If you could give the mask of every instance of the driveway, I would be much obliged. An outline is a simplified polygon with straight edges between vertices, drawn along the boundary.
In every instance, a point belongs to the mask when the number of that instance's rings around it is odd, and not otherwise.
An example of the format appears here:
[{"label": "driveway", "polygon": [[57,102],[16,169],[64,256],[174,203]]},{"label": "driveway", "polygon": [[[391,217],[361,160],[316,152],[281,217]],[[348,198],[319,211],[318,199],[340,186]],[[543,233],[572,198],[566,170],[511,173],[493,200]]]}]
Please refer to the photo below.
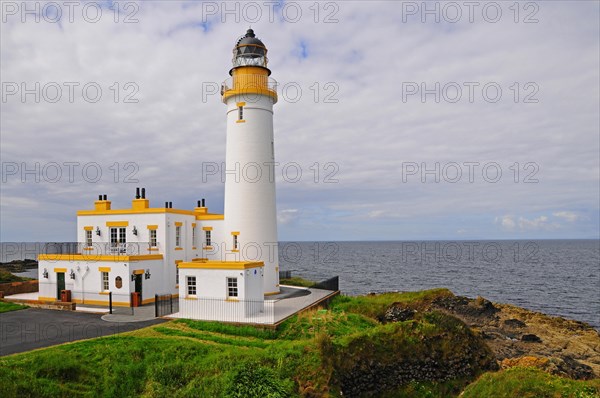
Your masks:
[{"label": "driveway", "polygon": [[121,322],[108,322],[101,319],[102,314],[87,313],[30,308],[23,310],[8,312],[0,314],[0,356],[7,355],[74,341],[115,334],[134,330],[164,322],[162,319],[127,323]]}]

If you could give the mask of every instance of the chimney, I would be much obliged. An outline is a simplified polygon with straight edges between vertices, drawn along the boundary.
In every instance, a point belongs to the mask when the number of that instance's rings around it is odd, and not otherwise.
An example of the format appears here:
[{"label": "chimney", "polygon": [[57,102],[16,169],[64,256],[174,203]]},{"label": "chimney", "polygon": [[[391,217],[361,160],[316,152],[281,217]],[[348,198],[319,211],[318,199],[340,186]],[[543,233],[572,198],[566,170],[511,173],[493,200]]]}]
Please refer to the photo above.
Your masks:
[{"label": "chimney", "polygon": [[207,214],[207,209],[205,205],[205,200],[203,197],[200,201],[199,199],[197,203],[198,205],[199,206],[195,208],[194,211],[196,214],[197,215],[203,214]]},{"label": "chimney", "polygon": [[107,201],[107,196],[105,193],[103,196],[103,200],[106,201]]},{"label": "chimney", "polygon": [[165,202],[165,208],[169,208],[169,202]]},{"label": "chimney", "polygon": [[99,211],[100,212],[111,210],[111,202],[107,200],[107,195],[99,195],[98,197],[98,201],[95,201],[95,211]]},{"label": "chimney", "polygon": [[172,202],[169,202],[169,208],[172,208]]},{"label": "chimney", "polygon": [[140,189],[138,186],[136,189],[136,194],[135,199],[132,200],[132,210],[141,210],[148,209],[149,207],[149,200],[145,199],[145,190],[143,187],[141,191],[141,197],[140,194]]}]

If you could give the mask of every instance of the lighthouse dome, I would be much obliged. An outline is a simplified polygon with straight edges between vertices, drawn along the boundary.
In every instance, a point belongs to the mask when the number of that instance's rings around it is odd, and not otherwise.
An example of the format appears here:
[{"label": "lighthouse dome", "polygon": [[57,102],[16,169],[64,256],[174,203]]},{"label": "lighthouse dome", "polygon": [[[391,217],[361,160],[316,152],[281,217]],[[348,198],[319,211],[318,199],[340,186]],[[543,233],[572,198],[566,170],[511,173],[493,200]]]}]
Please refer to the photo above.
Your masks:
[{"label": "lighthouse dome", "polygon": [[262,41],[256,37],[255,33],[252,29],[248,29],[245,35],[240,38],[237,42],[235,47],[234,52],[235,57],[251,58],[255,58],[264,57],[267,51],[266,47]]}]

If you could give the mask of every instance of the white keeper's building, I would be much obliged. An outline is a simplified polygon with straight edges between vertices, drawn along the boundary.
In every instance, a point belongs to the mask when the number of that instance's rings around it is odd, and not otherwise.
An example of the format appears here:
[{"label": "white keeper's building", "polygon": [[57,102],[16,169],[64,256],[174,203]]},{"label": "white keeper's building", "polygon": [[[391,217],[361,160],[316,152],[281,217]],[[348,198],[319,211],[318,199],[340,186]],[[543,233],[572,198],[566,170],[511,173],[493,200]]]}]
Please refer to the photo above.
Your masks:
[{"label": "white keeper's building", "polygon": [[[231,77],[222,84],[222,101],[227,106],[226,170],[238,170],[246,166],[253,167],[257,178],[249,179],[226,174],[224,214],[210,213],[202,198],[192,210],[175,209],[167,202],[164,207],[151,207],[144,188],[138,189],[129,209],[113,209],[106,195],[100,195],[92,210],[77,211],[77,250],[60,254],[44,254],[39,256],[39,301],[60,301],[62,290],[69,290],[74,303],[107,306],[110,292],[115,306],[153,303],[156,294],[170,293],[179,296],[181,317],[197,318],[203,300],[221,300],[233,303],[230,311],[238,311],[242,314],[259,311],[265,296],[279,294],[279,274],[274,169],[273,105],[277,102],[276,82],[271,78],[267,63],[267,49],[250,28],[235,44]],[[253,302],[251,307],[241,305],[246,301]]]}]

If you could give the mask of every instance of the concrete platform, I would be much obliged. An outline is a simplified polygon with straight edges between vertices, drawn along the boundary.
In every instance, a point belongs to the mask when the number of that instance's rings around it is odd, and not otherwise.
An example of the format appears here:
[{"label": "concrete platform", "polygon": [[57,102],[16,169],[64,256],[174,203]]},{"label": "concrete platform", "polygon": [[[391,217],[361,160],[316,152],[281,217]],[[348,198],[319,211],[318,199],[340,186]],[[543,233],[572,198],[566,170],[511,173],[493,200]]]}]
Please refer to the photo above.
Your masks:
[{"label": "concrete platform", "polygon": [[6,301],[21,300],[32,300],[37,301],[39,297],[39,292],[34,292],[30,293],[26,293],[16,294],[3,297]]},{"label": "concrete platform", "polygon": [[[267,325],[275,327],[290,317],[300,312],[305,311],[322,303],[339,294],[339,291],[334,291],[319,289],[289,286],[281,286],[281,294],[265,297],[265,309],[263,313],[253,315],[246,319],[238,317],[230,317],[224,310],[220,319],[213,319],[192,318],[199,320],[209,320],[213,321],[266,326]],[[190,317],[178,312],[163,318],[172,319],[189,319]]]}]

